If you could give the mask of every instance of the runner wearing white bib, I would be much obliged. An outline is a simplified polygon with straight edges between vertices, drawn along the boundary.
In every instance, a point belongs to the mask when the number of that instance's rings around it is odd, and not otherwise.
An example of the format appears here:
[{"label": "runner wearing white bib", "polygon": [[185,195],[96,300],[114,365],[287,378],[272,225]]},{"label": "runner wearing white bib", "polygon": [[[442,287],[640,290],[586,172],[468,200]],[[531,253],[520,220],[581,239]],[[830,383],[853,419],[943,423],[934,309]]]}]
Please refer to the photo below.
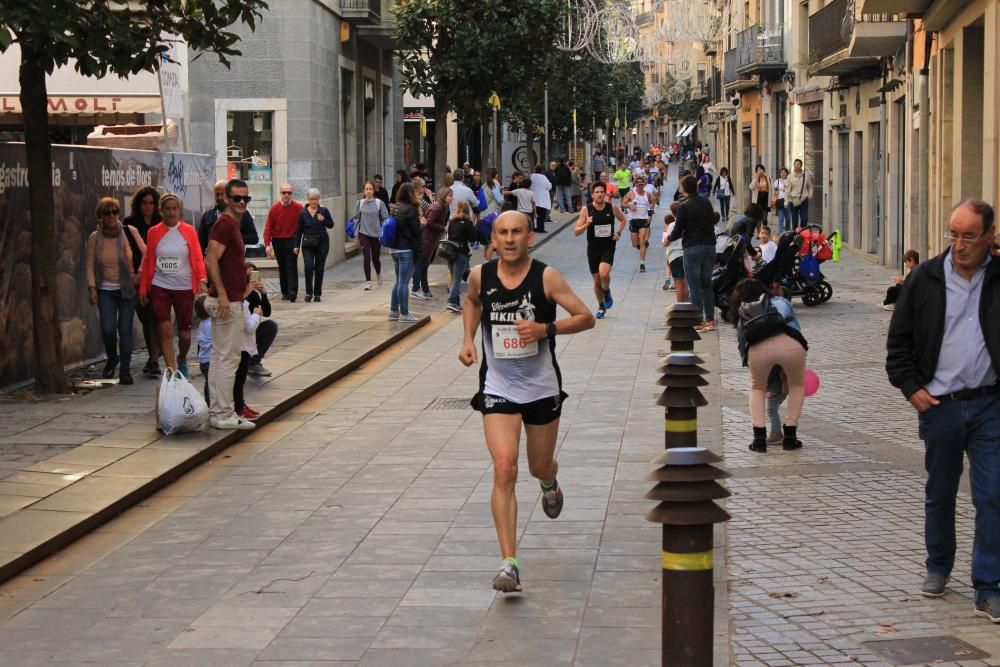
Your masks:
[{"label": "runner wearing white bib", "polygon": [[655,206],[657,197],[655,188],[647,189],[646,178],[645,174],[637,174],[632,188],[625,196],[622,202],[622,207],[628,217],[632,244],[634,248],[638,248],[640,259],[640,272],[646,272],[645,262],[646,252],[649,245],[650,226],[652,211]]},{"label": "runner wearing white bib", "polygon": [[[587,252],[588,266],[593,279],[594,292],[598,302],[598,309],[595,314],[596,319],[604,319],[607,310],[614,304],[610,288],[610,275],[615,256],[616,244],[624,230],[626,219],[621,210],[606,200],[605,183],[597,182],[591,188],[592,203],[583,208],[574,229],[574,235],[587,234]],[[615,230],[615,222],[619,223]]]},{"label": "runner wearing white bib", "polygon": [[[494,480],[491,505],[503,562],[492,587],[501,592],[521,591],[520,564],[516,556],[517,504],[515,494],[518,454],[522,423],[526,435],[529,472],[541,482],[543,512],[552,519],[560,514],[563,502],[562,492],[555,478],[559,467],[554,455],[564,393],[555,353],[555,336],[579,332],[593,327],[595,319],[556,270],[530,258],[528,249],[535,237],[526,214],[510,210],[495,218],[491,240],[499,258],[471,270],[463,317],[465,336],[458,358],[466,367],[475,364],[478,356],[475,343],[476,330],[482,328],[483,338],[479,390],[470,403],[483,414],[485,438],[493,462]],[[570,313],[569,317],[556,321],[557,305]]]}]

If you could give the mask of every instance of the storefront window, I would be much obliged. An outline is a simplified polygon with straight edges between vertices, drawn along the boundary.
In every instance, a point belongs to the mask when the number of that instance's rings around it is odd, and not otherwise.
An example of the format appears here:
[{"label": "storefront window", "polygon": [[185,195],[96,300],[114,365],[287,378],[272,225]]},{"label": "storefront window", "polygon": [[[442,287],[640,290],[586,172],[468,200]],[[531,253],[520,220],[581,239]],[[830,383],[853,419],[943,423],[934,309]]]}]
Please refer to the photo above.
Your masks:
[{"label": "storefront window", "polygon": [[275,187],[272,174],[273,138],[273,111],[230,111],[227,115],[227,158],[229,178],[240,178],[247,181],[252,199],[248,209],[253,217],[259,234],[262,238],[264,224],[269,210],[275,200]]}]

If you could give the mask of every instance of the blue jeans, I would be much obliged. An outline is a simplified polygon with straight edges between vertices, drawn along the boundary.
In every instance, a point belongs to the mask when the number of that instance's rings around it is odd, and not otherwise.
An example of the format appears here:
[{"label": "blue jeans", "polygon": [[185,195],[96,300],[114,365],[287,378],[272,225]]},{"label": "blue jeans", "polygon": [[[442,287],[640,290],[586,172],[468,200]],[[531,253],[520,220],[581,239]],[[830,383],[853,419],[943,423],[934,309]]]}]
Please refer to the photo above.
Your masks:
[{"label": "blue jeans", "polygon": [[560,208],[564,212],[572,212],[575,210],[572,203],[571,186],[560,186],[556,186],[556,192],[557,202]]},{"label": "blue jeans", "polygon": [[777,230],[778,234],[791,229],[790,224],[791,217],[790,206],[787,202],[784,207],[776,210],[777,218]]},{"label": "blue jeans", "polygon": [[129,372],[132,352],[132,329],[136,303],[134,298],[123,298],[120,290],[110,290],[98,289],[98,307],[101,332],[108,360],[119,360],[121,372]]},{"label": "blue jeans", "polygon": [[801,227],[805,227],[808,223],[809,200],[804,198],[799,206],[790,205],[790,200],[786,200],[786,204],[790,210],[791,221],[794,229]]},{"label": "blue jeans", "polygon": [[977,600],[988,595],[1000,595],[1000,393],[971,400],[942,399],[939,404],[918,415],[920,436],[925,445],[925,465],[928,475],[925,491],[925,541],[928,553],[926,563],[928,571],[949,574],[953,567],[956,549],[955,524],[956,496],[963,470],[964,455],[968,454],[970,483],[975,514],[975,534],[972,558],[972,581],[977,593]]},{"label": "blue jeans", "polygon": [[456,258],[450,265],[452,276],[451,284],[448,299],[448,304],[460,305],[460,287],[464,273],[469,269],[470,257],[460,251]]},{"label": "blue jeans", "polygon": [[410,250],[392,251],[391,255],[395,271],[395,282],[392,290],[390,311],[404,315],[408,314],[409,285],[414,269],[414,252]]},{"label": "blue jeans", "polygon": [[702,307],[705,321],[714,321],[715,302],[711,282],[716,253],[714,244],[703,244],[683,248],[683,261],[685,276],[690,292],[691,303]]}]

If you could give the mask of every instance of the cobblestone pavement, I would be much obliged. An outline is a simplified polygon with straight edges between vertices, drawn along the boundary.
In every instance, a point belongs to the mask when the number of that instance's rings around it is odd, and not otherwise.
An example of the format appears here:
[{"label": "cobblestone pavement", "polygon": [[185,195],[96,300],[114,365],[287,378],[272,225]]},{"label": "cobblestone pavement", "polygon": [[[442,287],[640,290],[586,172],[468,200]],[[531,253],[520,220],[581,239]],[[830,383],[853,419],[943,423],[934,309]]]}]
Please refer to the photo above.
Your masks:
[{"label": "cobblestone pavement", "polygon": [[918,439],[915,411],[888,382],[884,371],[885,337],[890,315],[878,307],[892,272],[847,252],[841,264],[826,263],[823,268],[835,290],[832,302],[813,308],[795,304],[809,346],[808,363],[821,377],[821,391],[807,400],[799,432],[805,446],[797,452],[783,452],[780,447],[760,456],[746,450],[752,436],[747,405],[748,378],[737,357],[734,328],[725,326],[719,334],[727,400],[723,415],[726,465],[732,472],[728,556],[732,643],[737,665],[896,664],[878,652],[879,641],[938,636],[956,636],[994,657],[933,664],[1000,665],[1000,637],[995,626],[972,615],[973,593],[969,584],[973,513],[967,487],[963,487],[958,509],[958,559],[948,594],[941,600],[927,600],[918,595],[924,571],[922,442]]},{"label": "cobblestone pavement", "polygon": [[[662,449],[662,409],[655,406],[658,353],[663,350],[663,252],[649,252],[647,273],[637,273],[637,252],[620,243],[613,285],[616,305],[594,330],[558,341],[567,393],[559,437],[560,478],[567,504],[559,520],[548,520],[539,508],[539,487],[521,462],[519,544],[525,593],[518,596],[496,596],[489,584],[500,562],[489,506],[492,475],[479,417],[466,406],[477,384],[477,369],[465,369],[455,360],[462,334],[459,318],[443,313],[444,325],[414,334],[404,353],[384,354],[87,537],[0,588],[0,612],[16,603],[35,602],[0,625],[3,666],[90,662],[108,665],[448,665],[658,665],[660,661],[660,529],[645,521],[648,461]],[[538,251],[539,258],[561,269],[582,296],[591,302],[583,239],[564,232]]]}]

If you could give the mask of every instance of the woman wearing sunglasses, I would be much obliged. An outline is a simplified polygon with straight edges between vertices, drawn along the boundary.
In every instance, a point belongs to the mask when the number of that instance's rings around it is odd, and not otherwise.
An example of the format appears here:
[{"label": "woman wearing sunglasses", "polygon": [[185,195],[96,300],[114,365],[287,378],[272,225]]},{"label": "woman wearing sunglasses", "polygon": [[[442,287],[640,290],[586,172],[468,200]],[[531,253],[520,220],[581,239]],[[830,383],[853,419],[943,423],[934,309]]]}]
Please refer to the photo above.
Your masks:
[{"label": "woman wearing sunglasses", "polygon": [[102,375],[106,379],[112,378],[116,367],[120,364],[119,384],[128,385],[134,384],[130,369],[132,350],[132,329],[135,310],[135,285],[139,276],[133,269],[133,255],[120,219],[120,205],[114,197],[102,197],[95,208],[99,227],[88,237],[86,271],[91,305],[97,305],[107,360]]}]

